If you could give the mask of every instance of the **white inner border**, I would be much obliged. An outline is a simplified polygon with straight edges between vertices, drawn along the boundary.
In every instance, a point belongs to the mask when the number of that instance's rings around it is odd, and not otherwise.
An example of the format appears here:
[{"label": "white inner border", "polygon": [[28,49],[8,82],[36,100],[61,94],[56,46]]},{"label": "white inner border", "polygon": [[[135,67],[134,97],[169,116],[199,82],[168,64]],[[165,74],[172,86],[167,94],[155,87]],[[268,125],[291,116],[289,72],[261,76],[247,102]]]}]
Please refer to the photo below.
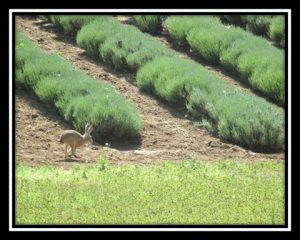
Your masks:
[{"label": "white inner border", "polygon": [[[291,231],[291,155],[291,9],[204,9],[130,9],[10,9],[9,12],[9,132],[10,130],[9,139],[9,231],[194,231],[192,232],[201,231],[234,231],[238,232],[247,231]],[[235,12],[239,13],[244,12],[273,12],[288,13],[288,69],[288,116],[288,183],[288,206],[288,228],[207,228],[144,228],[88,228],[31,228],[13,228],[12,223],[12,201],[15,201],[12,198],[12,174],[14,169],[12,169],[12,116],[12,78],[13,74],[12,57],[12,48],[14,45],[12,42],[13,13],[25,13],[28,12],[76,12],[80,13],[84,12],[115,13],[124,13],[155,12],[162,13],[166,12],[171,13],[181,12],[194,13],[217,12]]]}]

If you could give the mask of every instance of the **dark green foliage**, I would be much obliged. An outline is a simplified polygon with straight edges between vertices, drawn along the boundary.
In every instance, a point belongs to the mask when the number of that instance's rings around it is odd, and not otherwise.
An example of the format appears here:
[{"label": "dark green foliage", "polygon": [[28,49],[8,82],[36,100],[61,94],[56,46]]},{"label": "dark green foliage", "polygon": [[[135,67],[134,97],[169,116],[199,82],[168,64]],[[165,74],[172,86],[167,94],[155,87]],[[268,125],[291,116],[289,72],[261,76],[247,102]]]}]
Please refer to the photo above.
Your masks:
[{"label": "dark green foliage", "polygon": [[93,135],[96,141],[102,140],[100,138],[111,137],[121,138],[128,137],[136,137],[142,127],[142,121],[138,110],[128,101],[118,94],[114,88],[104,82],[96,81],[84,74],[78,71],[67,61],[57,54],[53,53],[48,54],[43,52],[38,48],[21,33],[17,30],[16,41],[16,77],[17,84],[33,89],[41,100],[57,108],[59,112],[67,121],[71,122],[78,131],[84,132],[84,125],[88,122],[92,123],[94,127]]},{"label": "dark green foliage", "polygon": [[217,17],[205,16],[199,16],[183,17],[178,16],[167,19],[167,27],[172,37],[179,39],[181,43],[184,38],[193,50],[207,60],[213,63],[220,63],[230,70],[239,73],[243,79],[249,83],[254,89],[260,92],[269,99],[282,106],[285,104],[285,78],[284,51],[278,49],[270,45],[268,41],[261,37],[256,36],[237,27],[223,25]]},{"label": "dark green foliage", "polygon": [[88,16],[82,15],[50,15],[49,18],[52,23],[59,27],[66,33],[72,35],[74,38],[81,27],[96,19],[101,18],[101,20],[104,20],[110,17],[108,16],[100,16],[86,15]]},{"label": "dark green foliage", "polygon": [[285,30],[284,15],[219,15],[220,19],[225,22],[231,24],[237,25],[242,27],[256,34],[269,38],[273,41],[278,45],[283,48],[285,47]]},{"label": "dark green foliage", "polygon": [[135,24],[140,30],[151,33],[154,33],[161,30],[162,24],[162,19],[160,15],[134,15],[133,18]]},{"label": "dark green foliage", "polygon": [[270,38],[277,43],[279,43],[281,47],[285,47],[285,21],[284,16],[277,16],[273,17],[270,23],[270,25],[268,33]]},{"label": "dark green foliage", "polygon": [[248,30],[256,34],[262,35],[266,35],[268,31],[270,23],[272,19],[272,15],[242,15],[241,18],[244,23],[244,25],[246,28]]},{"label": "dark green foliage", "polygon": [[219,17],[222,22],[227,23],[233,24],[236,25],[245,27],[244,26],[244,19],[243,15],[217,15],[215,16]]},{"label": "dark green foliage", "polygon": [[197,120],[207,120],[221,139],[258,151],[264,151],[269,152],[276,151],[280,151],[284,143],[284,120],[283,111],[279,108],[269,103],[263,99],[252,95],[248,95],[221,81],[215,76],[210,73],[202,66],[193,62],[176,57],[171,58],[165,57],[160,57],[149,63],[139,70],[137,76],[137,81],[139,88],[147,90],[170,102],[176,103],[181,102],[185,102],[188,110]]}]

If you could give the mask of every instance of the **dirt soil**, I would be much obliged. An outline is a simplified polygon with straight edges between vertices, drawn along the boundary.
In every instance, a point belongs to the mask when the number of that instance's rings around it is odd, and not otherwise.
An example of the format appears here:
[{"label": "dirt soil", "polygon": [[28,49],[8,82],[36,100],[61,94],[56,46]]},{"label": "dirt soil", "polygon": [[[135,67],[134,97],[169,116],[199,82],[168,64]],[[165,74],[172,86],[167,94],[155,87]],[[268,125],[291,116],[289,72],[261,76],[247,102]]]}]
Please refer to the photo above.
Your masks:
[{"label": "dirt soil", "polygon": [[238,146],[222,142],[217,138],[212,136],[204,129],[194,126],[193,122],[185,118],[183,111],[165,104],[151,96],[140,92],[134,83],[136,78],[132,73],[124,72],[116,72],[113,68],[94,61],[84,54],[84,50],[79,48],[71,39],[55,28],[51,24],[43,20],[16,16],[16,26],[22,29],[25,34],[45,51],[59,52],[78,69],[98,80],[106,81],[116,88],[120,94],[129,99],[140,111],[145,125],[141,133],[141,143],[127,141],[119,142],[109,142],[107,146],[99,144],[87,145],[77,149],[76,153],[81,157],[64,160],[64,145],[59,143],[58,139],[63,131],[73,128],[54,112],[42,103],[38,99],[33,93],[17,88],[15,97],[16,127],[16,159],[23,164],[35,166],[40,165],[55,165],[63,167],[67,167],[77,164],[95,164],[99,156],[108,159],[114,164],[142,164],[157,163],[167,160],[177,161],[182,160],[211,161],[224,160],[261,161],[284,161],[284,153],[272,154],[257,153],[242,148]]}]

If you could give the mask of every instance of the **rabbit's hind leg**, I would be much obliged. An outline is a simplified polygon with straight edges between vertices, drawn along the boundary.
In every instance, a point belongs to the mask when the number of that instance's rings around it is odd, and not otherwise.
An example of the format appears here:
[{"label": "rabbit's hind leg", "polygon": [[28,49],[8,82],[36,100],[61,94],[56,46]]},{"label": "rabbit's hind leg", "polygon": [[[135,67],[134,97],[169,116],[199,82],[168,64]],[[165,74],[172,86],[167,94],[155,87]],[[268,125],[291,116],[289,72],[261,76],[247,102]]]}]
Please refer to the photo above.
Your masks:
[{"label": "rabbit's hind leg", "polygon": [[72,155],[77,158],[78,158],[80,157],[75,154],[76,148],[75,143],[74,141],[72,148]]},{"label": "rabbit's hind leg", "polygon": [[67,159],[68,155],[68,144],[65,144],[65,159]]}]

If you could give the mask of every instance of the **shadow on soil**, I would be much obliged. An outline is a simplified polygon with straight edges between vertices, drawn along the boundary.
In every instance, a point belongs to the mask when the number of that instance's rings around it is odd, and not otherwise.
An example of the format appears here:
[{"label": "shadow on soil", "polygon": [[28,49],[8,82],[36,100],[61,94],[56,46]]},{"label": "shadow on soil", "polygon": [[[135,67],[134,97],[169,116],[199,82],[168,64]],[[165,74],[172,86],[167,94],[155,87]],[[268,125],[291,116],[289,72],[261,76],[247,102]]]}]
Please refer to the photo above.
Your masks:
[{"label": "shadow on soil", "polygon": [[46,118],[51,121],[56,121],[62,128],[67,129],[71,129],[72,125],[65,121],[58,113],[58,112],[53,109],[53,107],[48,106],[44,103],[39,100],[39,99],[32,90],[26,89],[21,88],[16,86],[15,91],[15,95],[17,95],[21,98],[25,100],[31,107],[37,109],[41,115],[42,115]]},{"label": "shadow on soil", "polygon": [[[63,119],[58,113],[58,112],[53,109],[53,107],[47,105],[39,100],[39,99],[32,90],[29,90],[18,87],[16,87],[15,92],[20,98],[25,100],[32,108],[37,109],[39,113],[50,121],[54,121],[55,122],[64,129],[74,129],[72,125]],[[139,136],[134,139],[121,139],[121,140],[114,138],[106,138],[96,142],[95,140],[93,146],[97,147],[98,146],[105,146],[105,144],[109,144],[109,146],[118,150],[135,150],[139,148],[141,144],[141,137]],[[65,159],[61,160],[65,162]]]},{"label": "shadow on soil", "polygon": [[61,159],[63,160],[58,160],[54,162],[63,163],[85,163],[85,161],[84,160],[76,159]]}]

